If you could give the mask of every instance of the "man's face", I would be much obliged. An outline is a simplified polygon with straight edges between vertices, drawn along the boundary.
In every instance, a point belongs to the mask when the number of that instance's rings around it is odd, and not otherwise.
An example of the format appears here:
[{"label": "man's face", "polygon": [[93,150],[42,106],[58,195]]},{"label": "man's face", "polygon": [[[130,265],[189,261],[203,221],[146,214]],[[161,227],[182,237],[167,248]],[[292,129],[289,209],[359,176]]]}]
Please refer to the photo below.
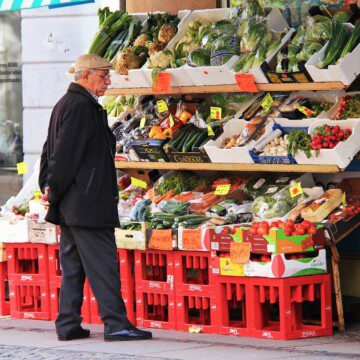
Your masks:
[{"label": "man's face", "polygon": [[111,81],[109,75],[109,70],[101,70],[97,69],[99,70],[89,70],[86,75],[87,83],[89,90],[91,90],[95,95],[99,96],[99,97],[104,95],[108,87],[111,83]]}]

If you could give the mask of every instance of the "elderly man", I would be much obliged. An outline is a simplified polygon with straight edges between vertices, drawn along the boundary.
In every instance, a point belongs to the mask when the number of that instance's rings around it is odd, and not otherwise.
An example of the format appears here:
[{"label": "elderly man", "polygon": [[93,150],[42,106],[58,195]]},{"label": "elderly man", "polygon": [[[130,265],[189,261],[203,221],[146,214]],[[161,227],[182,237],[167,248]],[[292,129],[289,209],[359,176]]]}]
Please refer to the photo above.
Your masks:
[{"label": "elderly man", "polygon": [[114,231],[119,224],[117,207],[118,201],[118,193],[116,171],[114,165],[115,139],[108,126],[106,113],[98,102],[98,97],[103,95],[110,84],[109,70],[113,65],[95,54],[87,54],[79,57],[75,64],[75,83],[71,83],[66,94],[61,98],[54,108],[50,120],[47,139],[43,147],[39,180],[40,188],[47,192],[50,205],[46,220],[61,226],[60,259],[62,267],[62,277],[59,314],[56,320],[56,329],[59,340],[70,340],[90,337],[90,331],[82,328],[80,312],[82,306],[84,282],[86,275],[97,300],[100,314],[105,326],[104,331],[104,341],[135,340],[148,339],[152,337],[151,332],[139,330],[129,322],[120,290],[120,282]]}]

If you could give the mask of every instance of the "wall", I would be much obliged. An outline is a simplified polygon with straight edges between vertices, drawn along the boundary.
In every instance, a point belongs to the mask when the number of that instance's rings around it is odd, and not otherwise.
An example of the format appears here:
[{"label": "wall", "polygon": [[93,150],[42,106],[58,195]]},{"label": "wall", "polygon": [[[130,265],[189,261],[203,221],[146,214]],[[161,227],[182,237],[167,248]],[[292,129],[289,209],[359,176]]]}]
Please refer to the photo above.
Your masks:
[{"label": "wall", "polygon": [[[97,29],[97,7],[109,6],[113,10],[119,7],[119,0],[96,0],[96,3],[50,10],[46,7],[32,10],[22,11],[22,24],[21,28],[22,44],[23,78],[23,128],[25,160],[30,170],[41,153],[42,146],[46,137],[49,119],[53,107],[66,91],[69,83],[65,75],[66,70],[80,54],[84,53]],[[26,180],[30,176],[31,171],[23,179]]]}]

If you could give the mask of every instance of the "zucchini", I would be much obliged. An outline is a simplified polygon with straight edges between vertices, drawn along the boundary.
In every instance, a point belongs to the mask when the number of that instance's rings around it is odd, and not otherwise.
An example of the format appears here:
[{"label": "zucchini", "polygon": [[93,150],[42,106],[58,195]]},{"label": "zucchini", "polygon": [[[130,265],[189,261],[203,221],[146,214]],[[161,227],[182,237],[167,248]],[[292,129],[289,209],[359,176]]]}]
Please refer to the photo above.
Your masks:
[{"label": "zucchini", "polygon": [[202,216],[196,219],[188,220],[182,222],[181,224],[187,226],[198,225],[210,219],[211,218],[204,216]]},{"label": "zucchini", "polygon": [[201,133],[201,134],[196,140],[193,145],[191,149],[191,151],[192,151],[196,150],[194,149],[200,146],[208,137],[208,135],[207,130],[206,130]]},{"label": "zucchini", "polygon": [[186,138],[185,142],[184,142],[182,147],[178,150],[184,152],[184,149],[187,144],[197,132],[196,130],[191,130],[191,131],[187,137]]},{"label": "zucchini", "polygon": [[182,152],[189,152],[191,150],[193,145],[196,141],[201,135],[202,133],[200,132],[196,132],[195,135],[193,135],[189,142],[187,142],[184,146],[182,150]]},{"label": "zucchini", "polygon": [[171,228],[173,224],[173,222],[169,221],[163,221],[163,225],[168,228]]},{"label": "zucchini", "polygon": [[179,135],[174,141],[170,142],[170,145],[175,148],[177,148],[177,147],[181,142],[186,135],[187,131],[183,130],[185,131],[182,131]]},{"label": "zucchini", "polygon": [[189,214],[191,215],[187,215],[179,216],[175,217],[175,222],[181,223],[180,222],[196,218],[203,217],[203,216],[195,214]]},{"label": "zucchini", "polygon": [[186,141],[189,135],[191,134],[192,130],[190,129],[185,132],[185,136],[183,137],[181,141],[176,147],[177,150],[180,151],[182,150],[182,148]]}]

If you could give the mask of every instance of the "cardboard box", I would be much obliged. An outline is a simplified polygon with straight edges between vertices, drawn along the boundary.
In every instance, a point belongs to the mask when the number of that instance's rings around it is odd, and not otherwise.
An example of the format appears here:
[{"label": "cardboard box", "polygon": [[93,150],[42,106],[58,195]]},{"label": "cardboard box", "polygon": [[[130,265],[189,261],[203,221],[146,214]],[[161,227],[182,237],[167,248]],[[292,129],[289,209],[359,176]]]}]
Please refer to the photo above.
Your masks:
[{"label": "cardboard box", "polygon": [[7,260],[6,248],[6,244],[0,242],[0,262],[6,262]]},{"label": "cardboard box", "polygon": [[319,251],[317,256],[305,256],[304,258],[291,260],[288,255],[282,254],[277,254],[271,255],[271,262],[258,262],[251,259],[244,265],[244,272],[245,276],[254,277],[281,278],[309,275],[324,274],[327,272],[326,257],[326,249],[319,250]]},{"label": "cardboard box", "polygon": [[240,237],[236,230],[242,226],[239,224],[232,224],[230,225],[226,225],[213,227],[208,230],[211,244],[211,250],[215,251],[230,252],[230,243],[234,241],[241,241]]},{"label": "cardboard box", "polygon": [[229,276],[245,276],[244,271],[244,264],[236,264],[232,262],[229,256],[219,257],[216,252],[217,251],[211,251],[211,265],[212,273],[215,274]]},{"label": "cardboard box", "polygon": [[115,230],[115,237],[117,248],[123,249],[146,250],[147,248],[146,225],[143,221],[141,224],[141,230],[128,230],[117,228]]},{"label": "cardboard box", "polygon": [[20,219],[0,218],[0,241],[6,243],[25,243],[29,241],[28,236],[28,223],[26,219]]},{"label": "cardboard box", "polygon": [[188,251],[210,251],[210,240],[208,230],[208,228],[200,228],[190,229],[179,227],[178,232],[178,249]]},{"label": "cardboard box", "polygon": [[286,254],[293,253],[299,253],[317,251],[323,249],[325,245],[325,240],[324,229],[322,225],[319,225],[315,235],[310,235],[308,234],[296,236],[285,236],[283,229],[271,229],[268,236],[262,236],[250,234],[249,228],[239,228],[237,231],[242,241],[251,243],[251,252],[257,254],[278,254],[282,253]]},{"label": "cardboard box", "polygon": [[139,141],[134,142],[132,149],[133,149],[140,161],[159,162],[169,162],[168,158],[163,148],[164,145],[167,140],[147,139],[149,140],[145,140]]},{"label": "cardboard box", "polygon": [[59,227],[53,224],[49,223],[39,223],[31,219],[27,219],[28,223],[28,236],[29,242],[34,243],[54,244],[58,243],[59,239],[60,233]]}]

